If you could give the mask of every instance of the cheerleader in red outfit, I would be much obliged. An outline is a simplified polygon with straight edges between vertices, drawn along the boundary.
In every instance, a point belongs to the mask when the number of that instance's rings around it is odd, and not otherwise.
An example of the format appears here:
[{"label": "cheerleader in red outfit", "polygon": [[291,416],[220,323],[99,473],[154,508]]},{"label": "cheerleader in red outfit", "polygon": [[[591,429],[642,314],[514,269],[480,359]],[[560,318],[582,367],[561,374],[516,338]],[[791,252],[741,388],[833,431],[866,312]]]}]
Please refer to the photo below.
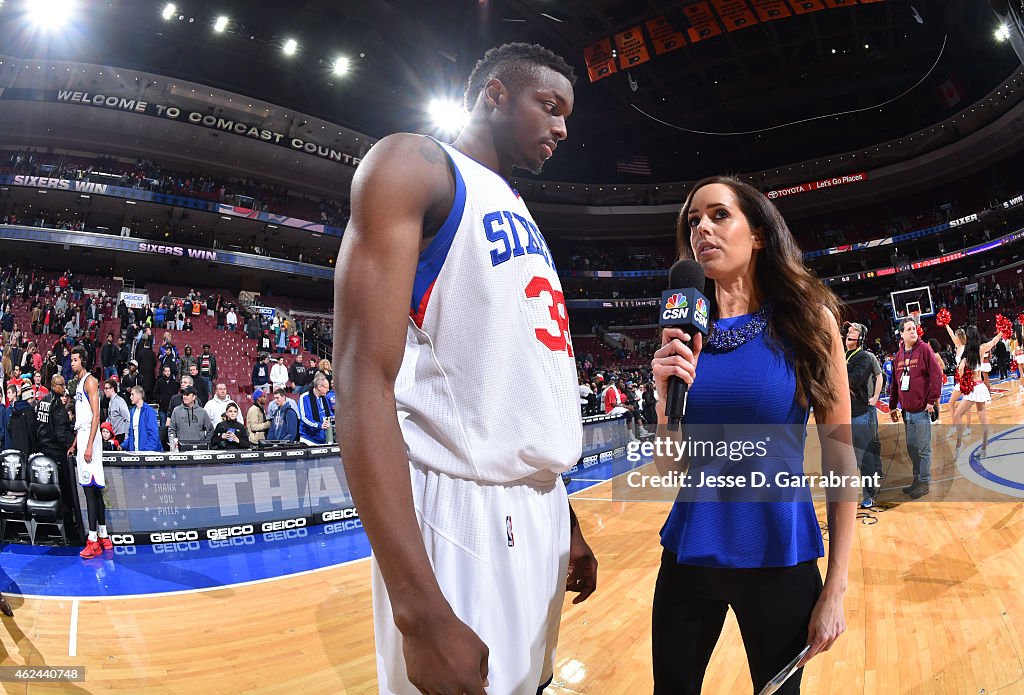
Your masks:
[{"label": "cheerleader in red outfit", "polygon": [[987,444],[989,435],[987,405],[991,400],[990,391],[983,378],[982,365],[982,355],[990,351],[1002,336],[998,334],[990,341],[983,344],[975,326],[967,326],[966,331],[966,344],[957,372],[960,390],[964,397],[954,407],[952,420],[956,431],[956,454],[957,458],[963,449],[963,435],[962,418],[971,409],[972,405],[976,407],[979,419],[982,425],[983,439],[979,457],[984,457],[987,453]]}]

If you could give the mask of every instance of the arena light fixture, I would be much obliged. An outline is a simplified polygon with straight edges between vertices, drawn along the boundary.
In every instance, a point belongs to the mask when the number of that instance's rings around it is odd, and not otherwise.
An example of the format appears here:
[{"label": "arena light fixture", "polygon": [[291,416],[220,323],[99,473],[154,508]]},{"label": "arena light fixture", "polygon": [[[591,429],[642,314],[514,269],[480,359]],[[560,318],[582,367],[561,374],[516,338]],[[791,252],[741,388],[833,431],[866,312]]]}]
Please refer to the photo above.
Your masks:
[{"label": "arena light fixture", "polygon": [[162,10],[161,15],[164,20],[169,20],[173,18],[177,12],[177,9],[175,3],[167,3]]},{"label": "arena light fixture", "polygon": [[226,16],[218,16],[215,22],[213,27],[215,32],[220,33],[224,32],[227,27],[230,19]]},{"label": "arena light fixture", "polygon": [[298,44],[296,40],[292,38],[288,38],[284,43],[282,47],[283,54],[291,56],[295,54],[298,48]]},{"label": "arena light fixture", "polygon": [[350,70],[350,61],[348,57],[344,56],[339,56],[334,60],[333,67],[333,73],[336,75],[344,75]]},{"label": "arena light fixture", "polygon": [[1010,29],[1009,25],[1004,23],[997,28],[994,34],[997,41],[1002,42],[1007,41],[1010,37]]},{"label": "arena light fixture", "polygon": [[435,127],[444,132],[452,133],[461,129],[466,123],[468,116],[461,103],[453,100],[435,98],[430,101],[427,111],[432,120]]},{"label": "arena light fixture", "polygon": [[50,31],[59,29],[67,23],[74,9],[74,0],[34,0],[28,7],[28,20],[37,30]]}]

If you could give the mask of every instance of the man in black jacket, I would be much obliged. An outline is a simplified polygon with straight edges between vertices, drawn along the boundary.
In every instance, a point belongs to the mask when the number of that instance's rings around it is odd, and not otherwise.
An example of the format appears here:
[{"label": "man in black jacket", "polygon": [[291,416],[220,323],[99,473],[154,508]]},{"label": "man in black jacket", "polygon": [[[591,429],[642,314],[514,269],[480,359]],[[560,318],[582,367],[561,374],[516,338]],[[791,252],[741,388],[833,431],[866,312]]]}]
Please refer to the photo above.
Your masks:
[{"label": "man in black jacket", "polygon": [[63,376],[58,374],[50,380],[50,392],[39,401],[36,407],[37,429],[37,439],[36,446],[38,451],[48,456],[57,463],[64,525],[69,545],[80,545],[84,539],[84,533],[80,523],[81,517],[73,468],[67,452],[75,440],[75,435],[66,406],[63,400],[66,388]]},{"label": "man in black jacket", "polygon": [[311,376],[305,365],[302,364],[301,356],[293,362],[289,370],[289,378],[293,386],[292,393],[300,394],[304,392]]},{"label": "man in black jacket", "polygon": [[35,412],[29,400],[32,395],[32,383],[24,383],[21,387],[19,400],[14,403],[7,426],[7,432],[6,437],[12,448],[19,450],[26,461],[31,454],[36,452],[37,438],[37,422]]},{"label": "man in black jacket", "polygon": [[108,333],[104,344],[101,351],[101,362],[103,369],[103,378],[107,379],[118,374],[118,365],[119,351],[118,347],[113,341],[113,333]]},{"label": "man in black jacket", "polygon": [[153,396],[159,407],[159,422],[162,428],[170,411],[169,406],[171,398],[180,391],[180,383],[173,377],[170,366],[164,366],[161,375],[158,379],[154,387]]}]

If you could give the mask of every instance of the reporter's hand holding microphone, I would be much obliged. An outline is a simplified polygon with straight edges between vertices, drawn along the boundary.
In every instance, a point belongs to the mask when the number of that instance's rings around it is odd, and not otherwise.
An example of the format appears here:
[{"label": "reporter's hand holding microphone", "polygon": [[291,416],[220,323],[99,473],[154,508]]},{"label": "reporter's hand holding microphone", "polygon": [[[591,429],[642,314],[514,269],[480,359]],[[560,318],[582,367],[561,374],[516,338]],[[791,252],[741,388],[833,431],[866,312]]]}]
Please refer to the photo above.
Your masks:
[{"label": "reporter's hand holding microphone", "polygon": [[655,352],[652,361],[653,377],[659,397],[656,404],[659,425],[667,425],[669,431],[677,431],[685,411],[687,389],[694,383],[697,360],[703,345],[703,337],[708,331],[708,303],[703,294],[705,280],[703,268],[694,260],[680,260],[671,267],[669,281],[670,289],[663,293],[659,317],[662,333],[662,347]]}]

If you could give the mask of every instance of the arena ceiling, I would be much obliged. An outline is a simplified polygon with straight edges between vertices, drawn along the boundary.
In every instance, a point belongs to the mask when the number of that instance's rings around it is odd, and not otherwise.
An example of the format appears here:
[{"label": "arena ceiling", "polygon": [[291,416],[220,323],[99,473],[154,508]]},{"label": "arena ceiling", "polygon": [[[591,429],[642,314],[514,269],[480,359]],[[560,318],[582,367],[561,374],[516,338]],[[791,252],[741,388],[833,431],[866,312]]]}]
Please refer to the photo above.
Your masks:
[{"label": "arena ceiling", "polygon": [[[180,0],[173,18],[162,19],[163,0],[79,1],[73,23],[61,33],[34,34],[25,27],[20,0],[9,0],[0,10],[0,42],[6,52],[23,57],[72,60],[144,70],[242,93],[341,124],[377,138],[398,130],[431,131],[424,107],[433,96],[460,97],[467,72],[486,48],[505,41],[539,42],[566,57],[580,75],[569,137],[542,175],[545,180],[637,183],[688,180],[715,173],[756,171],[846,152],[918,131],[969,107],[998,86],[1021,65],[1011,47],[992,38],[998,18],[985,0],[883,0],[840,7],[840,0],[811,0],[819,9],[718,34],[664,54],[591,83],[583,56],[587,46],[658,18],[684,35],[697,18],[684,8],[697,0],[540,0],[326,1]],[[352,58],[352,71],[342,78],[330,74],[332,59],[342,53]],[[232,19],[225,33],[215,33],[211,27],[219,14]],[[300,45],[290,58],[279,49],[290,36]],[[623,173],[620,162],[635,170],[651,173]]]}]

